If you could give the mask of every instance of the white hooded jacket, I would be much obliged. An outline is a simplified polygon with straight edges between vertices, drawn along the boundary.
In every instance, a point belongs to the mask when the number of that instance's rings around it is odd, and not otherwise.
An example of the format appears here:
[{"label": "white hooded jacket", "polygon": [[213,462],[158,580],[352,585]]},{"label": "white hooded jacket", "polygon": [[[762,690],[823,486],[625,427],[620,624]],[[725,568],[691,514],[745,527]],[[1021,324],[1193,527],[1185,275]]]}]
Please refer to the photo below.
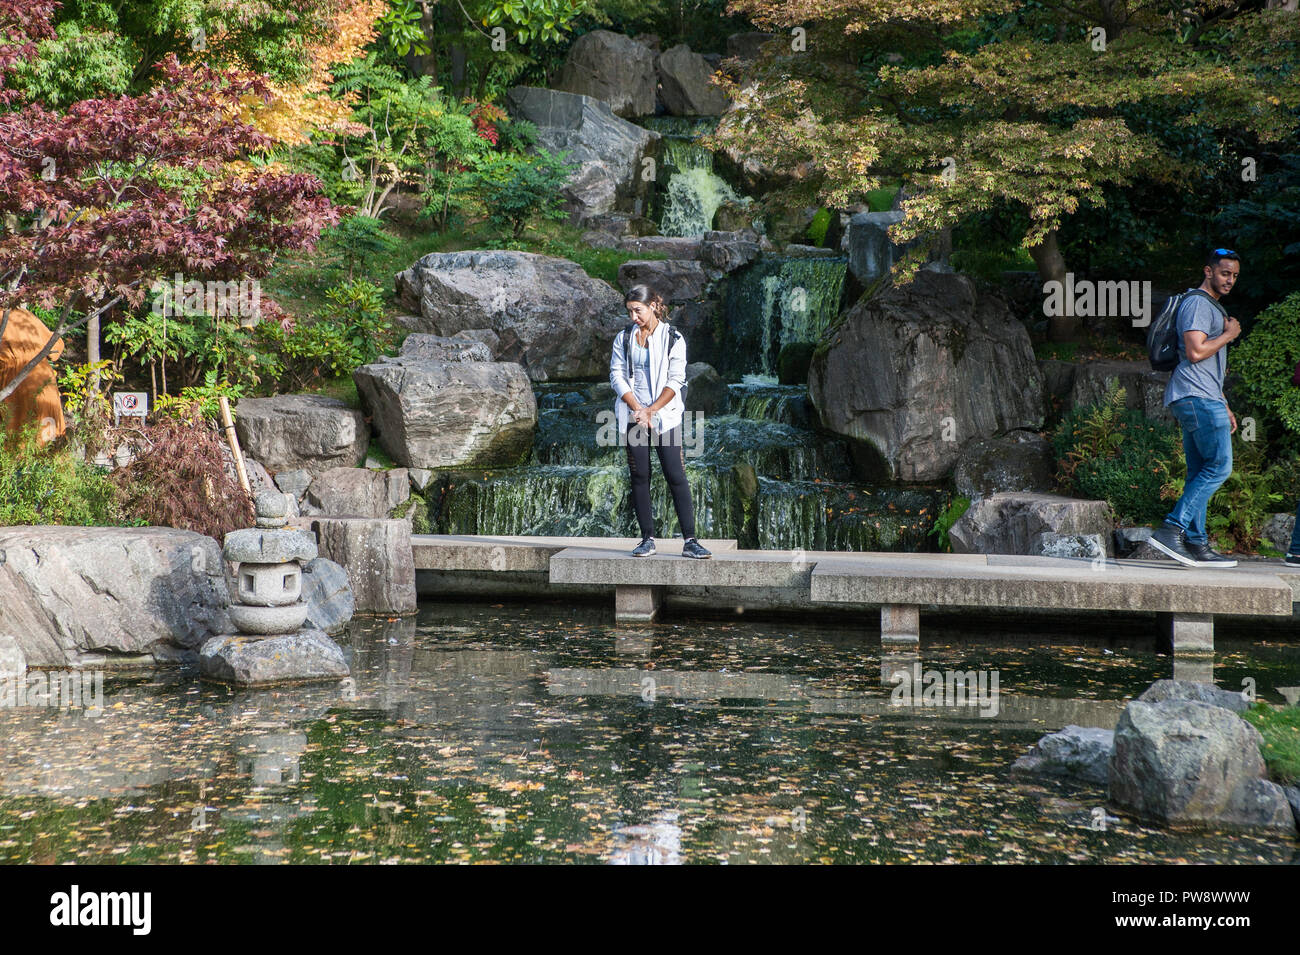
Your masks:
[{"label": "white hooded jacket", "polygon": [[[683,393],[686,386],[686,341],[680,333],[674,334],[668,323],[661,319],[647,341],[650,355],[650,381],[652,397],[656,400],[666,386],[674,390],[674,395],[667,405],[658,411],[654,419],[655,434],[665,433],[681,423],[684,412]],[[637,329],[634,323],[630,330],[624,329],[615,336],[612,349],[610,367],[610,381],[615,393],[616,416],[620,433],[625,433],[630,420],[631,410],[621,397],[632,389],[633,372],[630,360],[630,342],[626,337]]]}]

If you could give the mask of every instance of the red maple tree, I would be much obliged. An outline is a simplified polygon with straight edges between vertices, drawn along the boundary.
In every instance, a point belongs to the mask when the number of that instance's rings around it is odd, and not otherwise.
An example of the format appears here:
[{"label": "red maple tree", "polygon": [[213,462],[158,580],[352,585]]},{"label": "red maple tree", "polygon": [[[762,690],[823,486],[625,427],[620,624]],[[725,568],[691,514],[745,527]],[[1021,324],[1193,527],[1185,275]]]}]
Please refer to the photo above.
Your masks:
[{"label": "red maple tree", "polygon": [[62,335],[100,317],[107,321],[141,305],[153,281],[181,273],[187,280],[228,282],[265,277],[280,250],[311,249],[322,230],[339,218],[314,176],[257,169],[242,161],[272,144],[267,136],[237,118],[242,99],[268,95],[264,76],[220,73],[202,64],[182,64],[172,55],[159,64],[162,80],[141,95],[81,101],[57,112],[35,102],[22,102],[19,91],[6,88],[5,78],[16,62],[35,56],[37,41],[52,34],[51,18],[58,4],[49,0],[0,0],[0,337],[12,306],[25,302],[60,310],[61,318],[45,349],[0,391],[0,401],[13,391]]}]

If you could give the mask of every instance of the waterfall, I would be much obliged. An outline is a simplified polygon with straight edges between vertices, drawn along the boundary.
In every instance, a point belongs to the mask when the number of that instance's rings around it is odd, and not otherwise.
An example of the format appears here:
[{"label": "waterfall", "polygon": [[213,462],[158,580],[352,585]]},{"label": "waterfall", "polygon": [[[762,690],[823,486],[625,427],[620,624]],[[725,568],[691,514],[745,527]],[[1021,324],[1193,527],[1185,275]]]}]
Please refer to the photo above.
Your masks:
[{"label": "waterfall", "polygon": [[722,372],[730,377],[753,373],[776,375],[781,348],[796,343],[815,344],[838,315],[847,267],[847,258],[842,256],[817,256],[765,255],[753,264],[728,276],[725,293],[724,317],[726,330],[725,353],[731,358]]},{"label": "waterfall", "polygon": [[660,133],[662,138],[658,181],[661,185],[660,232],[666,236],[686,236],[699,235],[713,228],[713,218],[718,208],[726,201],[748,202],[713,171],[713,153],[697,143],[694,137],[713,128],[717,120],[668,117],[644,119],[644,126]]}]

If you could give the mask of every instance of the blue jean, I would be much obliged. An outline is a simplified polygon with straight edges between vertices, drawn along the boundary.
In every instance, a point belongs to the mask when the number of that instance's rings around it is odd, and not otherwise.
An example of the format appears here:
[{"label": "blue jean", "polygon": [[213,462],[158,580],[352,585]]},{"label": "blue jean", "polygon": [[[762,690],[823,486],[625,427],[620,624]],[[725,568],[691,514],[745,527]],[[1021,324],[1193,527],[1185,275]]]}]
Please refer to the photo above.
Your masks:
[{"label": "blue jean", "polygon": [[1182,426],[1187,475],[1183,494],[1165,520],[1184,529],[1188,542],[1207,545],[1206,514],[1209,500],[1232,473],[1231,427],[1225,403],[1194,396],[1177,400],[1169,405],[1169,409]]}]

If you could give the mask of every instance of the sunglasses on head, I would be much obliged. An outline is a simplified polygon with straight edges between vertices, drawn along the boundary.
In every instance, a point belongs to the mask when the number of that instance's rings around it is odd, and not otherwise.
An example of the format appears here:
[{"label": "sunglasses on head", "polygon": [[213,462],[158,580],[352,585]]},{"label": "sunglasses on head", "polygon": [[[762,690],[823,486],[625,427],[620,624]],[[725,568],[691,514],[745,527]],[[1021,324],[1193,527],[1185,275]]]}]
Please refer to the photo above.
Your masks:
[{"label": "sunglasses on head", "polygon": [[1235,256],[1238,254],[1233,250],[1222,248],[1213,249],[1213,254],[1217,256]]}]

